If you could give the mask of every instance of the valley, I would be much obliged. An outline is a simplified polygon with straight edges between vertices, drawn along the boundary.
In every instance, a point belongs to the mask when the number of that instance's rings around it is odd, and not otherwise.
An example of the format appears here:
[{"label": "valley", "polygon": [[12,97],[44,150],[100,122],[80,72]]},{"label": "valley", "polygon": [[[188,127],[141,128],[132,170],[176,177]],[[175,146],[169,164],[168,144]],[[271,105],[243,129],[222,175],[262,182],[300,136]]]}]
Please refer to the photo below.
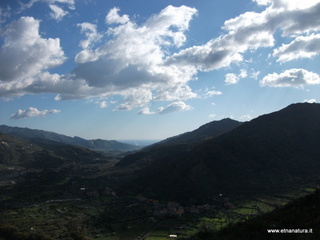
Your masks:
[{"label": "valley", "polygon": [[[320,108],[319,104],[296,104],[279,111],[242,124],[230,121],[210,123],[222,131],[214,131],[207,127],[205,131],[194,131],[185,138],[176,137],[150,146],[134,153],[127,153],[125,157],[108,154],[50,140],[29,139],[7,134],[0,134],[1,141],[0,150],[0,209],[1,213],[0,226],[0,239],[86,239],[131,240],[135,239],[158,240],[174,238],[183,239],[229,239],[220,234],[225,231],[230,240],[235,238],[236,226],[240,229],[252,228],[257,229],[252,236],[264,233],[268,227],[272,228],[271,214],[277,216],[277,227],[313,228],[314,234],[303,235],[304,239],[316,239],[319,233],[318,217],[311,214],[305,217],[300,217],[307,225],[296,219],[300,210],[318,213],[320,200],[317,192],[320,182],[318,155]],[[207,135],[212,130],[212,137]]]},{"label": "valley", "polygon": [[[112,168],[112,163],[83,165],[76,173],[72,170],[66,171],[59,170],[33,171],[17,174],[7,182],[2,182],[1,189],[1,221],[0,236],[5,236],[9,230],[14,238],[3,238],[7,239],[26,239],[31,236],[38,236],[38,239],[135,239],[168,239],[168,235],[178,235],[179,239],[188,238],[203,228],[219,230],[231,224],[243,221],[257,215],[267,212],[284,205],[290,201],[313,192],[314,188],[302,189],[298,191],[271,196],[258,196],[242,201],[230,199],[226,196],[218,196],[211,203],[198,204],[194,203],[184,204],[172,201],[164,201],[148,198],[133,192],[122,192],[119,186],[132,172],[115,172]],[[11,168],[11,173],[16,172]]]}]

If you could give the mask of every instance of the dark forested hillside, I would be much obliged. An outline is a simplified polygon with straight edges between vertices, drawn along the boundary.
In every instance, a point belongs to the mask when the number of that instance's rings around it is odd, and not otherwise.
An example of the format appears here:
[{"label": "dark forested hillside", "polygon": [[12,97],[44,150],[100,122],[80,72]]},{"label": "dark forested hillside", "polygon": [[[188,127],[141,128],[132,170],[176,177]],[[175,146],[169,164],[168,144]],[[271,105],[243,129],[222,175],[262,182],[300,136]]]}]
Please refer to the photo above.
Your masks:
[{"label": "dark forested hillside", "polygon": [[228,118],[217,121],[213,121],[208,123],[201,126],[197,129],[193,131],[184,133],[173,137],[171,137],[146,148],[147,149],[151,149],[158,146],[165,145],[169,145],[181,143],[195,143],[208,138],[212,138],[222,134],[231,130],[241,125],[242,123],[235,120],[229,119],[231,118]]},{"label": "dark forested hillside", "polygon": [[264,115],[259,117],[215,138],[203,141],[189,149],[173,145],[160,151],[157,159],[139,171],[130,185],[138,191],[147,192],[160,198],[167,198],[180,200],[195,199],[205,201],[221,193],[240,197],[254,194],[275,192],[319,182],[320,178],[319,174],[320,166],[319,158],[320,154],[320,137],[320,104],[292,104],[280,111]]},{"label": "dark forested hillside", "polygon": [[206,139],[212,138],[216,137],[237,127],[243,123],[227,118],[219,121],[213,121],[204,125],[193,131],[184,133],[177,136],[171,137],[167,139],[154,144],[145,148],[137,153],[134,153],[125,157],[122,161],[118,163],[118,166],[124,167],[125,166],[143,166],[147,165],[157,159],[166,158],[167,154],[172,153],[171,148],[177,154],[184,152],[191,148],[194,145]]}]

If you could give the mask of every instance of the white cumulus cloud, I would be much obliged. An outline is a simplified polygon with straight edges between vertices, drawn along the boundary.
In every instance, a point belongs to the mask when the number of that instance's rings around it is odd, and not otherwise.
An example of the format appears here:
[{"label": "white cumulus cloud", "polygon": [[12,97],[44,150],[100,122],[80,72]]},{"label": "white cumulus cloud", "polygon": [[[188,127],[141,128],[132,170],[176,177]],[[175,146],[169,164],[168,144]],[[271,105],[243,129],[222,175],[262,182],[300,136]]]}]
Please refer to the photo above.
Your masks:
[{"label": "white cumulus cloud", "polygon": [[227,73],[225,76],[225,81],[226,85],[232,85],[238,83],[240,79],[245,78],[249,75],[248,74],[246,70],[245,69],[241,69],[240,73],[237,75],[233,73]]},{"label": "white cumulus cloud", "polygon": [[120,11],[120,9],[116,7],[114,8],[112,8],[108,13],[106,17],[106,23],[111,24],[123,24],[127,23],[130,19],[128,15],[126,15],[120,16],[118,12]]},{"label": "white cumulus cloud", "polygon": [[52,18],[58,21],[61,21],[64,16],[68,14],[68,12],[63,10],[62,8],[56,5],[49,5],[49,6],[52,11],[52,13],[50,15]]},{"label": "white cumulus cloud", "polygon": [[47,69],[52,68],[61,64],[65,61],[66,58],[60,45],[60,41],[58,38],[54,39],[50,38],[48,39],[42,38],[39,34],[39,21],[34,19],[33,17],[22,17],[18,20],[13,22],[6,27],[3,34],[4,38],[4,43],[1,47],[0,52],[0,83],[5,82],[18,81],[17,85],[27,84],[25,82],[33,82],[32,78],[36,76],[41,72]]},{"label": "white cumulus cloud", "polygon": [[[165,48],[168,46],[179,48],[183,44],[186,39],[184,33],[188,28],[190,21],[197,11],[195,9],[184,6],[178,7],[168,6],[158,14],[154,15],[143,24],[139,26],[134,22],[130,21],[129,17],[124,21],[116,21],[119,9],[115,8],[109,12],[109,23],[119,23],[114,27],[109,27],[107,33],[111,39],[95,49],[91,48],[87,48],[82,51],[76,56],[76,60],[79,64],[68,77],[71,79],[85,81],[87,87],[93,90],[87,92],[89,98],[92,93],[95,95],[119,95],[123,96],[124,100],[115,110],[130,110],[136,107],[143,107],[151,101],[177,101],[192,98],[196,96],[188,85],[188,81],[192,80],[195,73],[194,69],[186,67],[169,66],[165,64],[165,58],[168,53]],[[92,25],[89,29],[87,24],[86,31],[91,34],[93,40],[98,39],[95,29]],[[71,94],[60,94],[60,99],[69,99]],[[89,42],[83,42],[83,47],[90,45]],[[84,29],[83,25],[80,26]]]},{"label": "white cumulus cloud", "polygon": [[236,74],[232,73],[229,73],[225,75],[225,81],[226,85],[232,85],[238,83],[239,79],[239,78]]},{"label": "white cumulus cloud", "polygon": [[313,34],[309,36],[300,36],[295,39],[295,40],[288,44],[284,44],[280,47],[274,50],[273,53],[273,57],[278,57],[277,61],[283,63],[281,62],[285,62],[301,58],[311,58],[316,55],[320,54],[320,34]]},{"label": "white cumulus cloud", "polygon": [[189,105],[188,105],[181,101],[178,102],[174,102],[165,107],[160,107],[157,111],[158,114],[166,114],[174,112],[178,112],[190,110],[193,108]]},{"label": "white cumulus cloud", "polygon": [[[84,49],[91,47],[93,43],[98,41],[102,38],[102,34],[98,33],[97,28],[98,27],[94,24],[86,22],[82,23],[76,25],[81,28],[81,32],[84,33],[87,38],[86,40],[82,40],[80,43],[80,46]],[[77,60],[77,57],[76,58]]]},{"label": "white cumulus cloud", "polygon": [[141,115],[151,115],[156,113],[149,110],[151,109],[149,107],[145,107],[143,108],[140,110],[139,110],[138,114]]},{"label": "white cumulus cloud", "polygon": [[243,54],[249,50],[253,51],[259,48],[273,47],[275,44],[274,34],[278,31],[282,32],[282,36],[288,36],[300,34],[307,34],[311,32],[320,30],[320,2],[313,0],[308,1],[270,0],[271,1],[255,0],[259,5],[267,5],[271,3],[263,12],[247,12],[225,22],[222,28],[226,33],[217,38],[213,39],[202,45],[190,47],[172,55],[167,58],[167,64],[194,67],[199,71],[208,71],[218,69],[229,66],[233,63],[237,63],[244,60]]},{"label": "white cumulus cloud", "polygon": [[[247,51],[253,53],[260,48],[272,49],[277,39],[283,37],[295,37],[293,41],[274,50],[272,56],[283,62],[303,57],[312,57],[319,53],[317,31],[320,31],[320,2],[311,0],[302,1],[274,0],[253,0],[259,5],[266,8],[260,12],[247,12],[226,21],[222,27],[223,34],[203,44],[185,48],[190,21],[197,15],[197,10],[191,7],[183,6],[178,7],[168,6],[142,23],[133,21],[127,14],[120,15],[120,8],[113,8],[106,14],[107,31],[98,32],[97,25],[85,22],[78,25],[85,37],[80,43],[81,49],[75,57],[76,67],[67,74],[61,75],[48,71],[62,64],[66,59],[58,38],[43,38],[39,33],[40,21],[30,17],[22,17],[3,28],[0,53],[0,97],[20,96],[26,94],[56,93],[56,100],[95,98],[106,99],[114,95],[121,98],[114,110],[131,110],[137,107],[147,114],[151,101],[171,101],[172,103],[157,112],[160,113],[189,108],[183,101],[198,96],[188,84],[195,79],[199,71],[209,71],[228,67],[232,64],[244,62]],[[318,75],[302,69],[292,69],[279,74],[269,74],[259,82],[263,86],[301,86],[309,84],[318,84]],[[32,0],[25,6],[29,7],[40,1],[60,7],[64,11],[61,5],[74,9],[75,0]],[[227,84],[234,84],[249,74],[244,70],[238,74],[230,73],[225,80]],[[275,40],[274,36],[277,33],[281,34]],[[258,72],[250,77],[257,77]]]},{"label": "white cumulus cloud", "polygon": [[220,95],[224,94],[220,91],[210,90],[211,91],[207,91],[204,95],[206,97],[211,97]]},{"label": "white cumulus cloud", "polygon": [[320,77],[318,74],[308,71],[304,69],[289,69],[291,70],[287,70],[282,73],[278,74],[277,73],[269,74],[263,78],[260,82],[261,87],[262,86],[277,87],[291,87],[300,88],[307,85],[311,85],[320,84]]},{"label": "white cumulus cloud", "polygon": [[30,108],[26,110],[23,110],[19,109],[15,114],[12,114],[11,119],[18,119],[34,117],[43,117],[48,114],[55,114],[60,113],[60,110],[53,109],[51,110],[42,110],[42,111],[37,109],[37,108],[30,107]]}]

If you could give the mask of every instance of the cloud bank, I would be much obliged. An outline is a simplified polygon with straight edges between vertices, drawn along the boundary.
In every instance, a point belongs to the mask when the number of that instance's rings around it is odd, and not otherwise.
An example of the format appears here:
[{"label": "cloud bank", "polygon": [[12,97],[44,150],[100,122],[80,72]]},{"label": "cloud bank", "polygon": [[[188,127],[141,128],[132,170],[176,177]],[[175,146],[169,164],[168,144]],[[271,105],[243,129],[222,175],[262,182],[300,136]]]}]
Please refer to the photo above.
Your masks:
[{"label": "cloud bank", "polygon": [[[20,96],[27,94],[56,93],[56,100],[82,99],[98,97],[103,100],[113,96],[122,97],[114,110],[129,110],[140,108],[140,114],[151,114],[149,107],[153,101],[167,101],[172,102],[156,111],[160,114],[191,109],[184,101],[198,96],[188,84],[195,79],[199,71],[213,71],[243,62],[247,52],[254,52],[261,48],[271,50],[270,56],[280,63],[291,61],[302,58],[311,58],[319,54],[320,4],[318,0],[253,0],[256,4],[266,7],[262,12],[247,12],[226,21],[222,27],[223,34],[203,44],[185,48],[190,22],[198,13],[195,8],[184,6],[177,7],[169,6],[152,16],[143,23],[139,24],[132,20],[128,14],[121,14],[121,9],[116,7],[109,10],[105,18],[106,29],[99,32],[96,24],[85,22],[76,25],[85,36],[79,43],[81,49],[75,56],[76,67],[65,75],[54,73],[54,68],[63,64],[66,58],[59,39],[43,38],[39,32],[40,21],[31,17],[23,17],[7,25],[2,32],[3,43],[0,50],[0,97]],[[289,69],[279,74],[275,73],[265,76],[260,82],[260,86],[295,87],[319,83],[318,75],[305,69]],[[66,4],[71,9],[75,9],[75,2],[71,0],[48,0],[54,18],[61,21],[68,12],[59,5]],[[225,79],[226,85],[235,84],[247,75],[246,71],[237,75],[233,73],[227,74]],[[293,39],[290,43],[275,48],[276,42],[275,35],[279,31],[283,37],[289,37]],[[37,2],[45,0],[32,0],[25,6],[30,7]]]},{"label": "cloud bank", "polygon": [[[46,39],[40,37],[39,28],[40,21],[36,20],[32,17],[21,17],[20,19],[9,24],[3,32],[4,38],[4,42],[0,50],[0,92],[1,96],[21,95],[33,91],[28,91],[28,87],[32,86],[36,87],[37,83],[37,79],[39,75],[49,69],[60,65],[64,62],[66,58],[60,44],[59,38],[53,39],[52,38]],[[46,89],[47,85],[42,86]]]},{"label": "cloud bank", "polygon": [[[47,70],[63,63],[65,59],[64,53],[60,46],[59,39],[43,39],[39,34],[39,21],[32,18],[22,18],[7,26],[6,43],[2,47],[3,68],[0,77],[0,92],[3,97],[19,96],[28,93],[58,93],[56,100],[81,99],[99,96],[106,98],[110,96],[119,95],[123,97],[123,103],[117,106],[114,110],[130,110],[137,107],[143,107],[151,101],[181,101],[197,96],[186,83],[192,79],[196,72],[188,67],[169,66],[164,63],[169,48],[180,48],[186,40],[184,32],[188,30],[190,20],[197,13],[196,9],[184,6],[178,7],[168,6],[158,14],[153,16],[140,26],[130,20],[127,15],[120,16],[118,8],[111,9],[107,15],[107,23],[112,24],[107,31],[107,35],[112,39],[93,49],[93,44],[97,42],[103,37],[103,33],[98,33],[96,25],[89,23],[82,23],[77,25],[87,37],[78,44],[84,49],[76,55],[75,60],[78,66],[68,74],[64,75],[52,74]],[[3,60],[13,55],[13,50],[17,54],[8,68],[8,62]],[[30,55],[35,56],[34,61],[20,62],[24,59],[28,59],[30,50],[35,51]],[[14,25],[24,25],[22,33],[14,30]],[[19,43],[14,46],[11,39],[15,39]],[[27,47],[26,43],[32,39],[32,41]],[[37,46],[41,43],[42,49]],[[23,49],[29,49],[25,53]]]}]

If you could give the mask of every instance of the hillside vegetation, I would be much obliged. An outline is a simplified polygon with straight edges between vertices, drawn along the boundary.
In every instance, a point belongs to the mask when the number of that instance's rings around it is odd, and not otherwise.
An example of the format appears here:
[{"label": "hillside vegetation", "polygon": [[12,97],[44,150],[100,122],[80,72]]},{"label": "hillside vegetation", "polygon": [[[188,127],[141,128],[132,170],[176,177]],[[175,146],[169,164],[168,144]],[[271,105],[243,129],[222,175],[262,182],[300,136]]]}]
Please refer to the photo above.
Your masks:
[{"label": "hillside vegetation", "polygon": [[[31,130],[29,138],[0,133],[0,239],[58,239],[69,240],[76,239],[131,240],[135,239],[156,240],[165,240],[171,235],[178,235],[179,239],[197,240],[278,239],[319,239],[320,230],[319,191],[308,195],[320,186],[320,147],[320,104],[292,104],[277,112],[261,116],[249,122],[241,123],[228,119],[209,123],[195,130],[153,145],[123,158],[107,156],[100,152],[46,138],[42,138]],[[267,233],[267,229],[285,229],[313,229],[313,234],[285,234]]]},{"label": "hillside vegetation", "polygon": [[[319,183],[320,179],[319,173],[320,167],[319,155],[320,133],[320,104],[293,104],[280,111],[261,116],[230,131],[216,137],[201,141],[194,145],[180,144],[171,145],[147,152],[142,151],[124,158],[117,166],[123,166],[122,162],[148,162],[144,165],[140,164],[140,168],[127,187],[138,192],[148,192],[151,196],[186,201],[193,199],[201,201],[207,201],[222,193],[240,198],[258,194],[276,193],[285,189],[293,189]],[[151,155],[154,161],[148,161]]]}]

